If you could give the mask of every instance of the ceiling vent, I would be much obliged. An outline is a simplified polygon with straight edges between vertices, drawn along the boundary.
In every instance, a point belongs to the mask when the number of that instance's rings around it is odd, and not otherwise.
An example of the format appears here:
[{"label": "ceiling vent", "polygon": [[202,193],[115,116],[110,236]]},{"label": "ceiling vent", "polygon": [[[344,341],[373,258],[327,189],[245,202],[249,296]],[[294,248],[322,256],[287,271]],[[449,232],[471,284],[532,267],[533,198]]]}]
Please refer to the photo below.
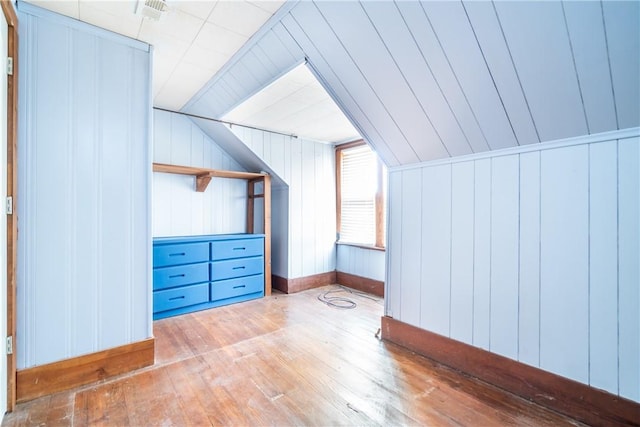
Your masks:
[{"label": "ceiling vent", "polygon": [[155,21],[159,21],[166,12],[168,10],[168,6],[165,0],[138,0],[138,7],[136,13],[143,16]]}]

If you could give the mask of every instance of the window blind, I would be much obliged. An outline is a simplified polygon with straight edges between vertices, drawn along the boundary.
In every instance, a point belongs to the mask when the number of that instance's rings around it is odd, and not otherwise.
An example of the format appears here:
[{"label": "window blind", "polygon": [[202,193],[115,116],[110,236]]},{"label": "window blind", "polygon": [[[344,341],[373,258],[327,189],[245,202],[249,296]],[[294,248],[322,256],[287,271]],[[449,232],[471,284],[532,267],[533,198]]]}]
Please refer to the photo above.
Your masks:
[{"label": "window blind", "polygon": [[341,223],[339,241],[344,242],[371,245],[375,244],[376,221],[375,214],[375,198],[377,186],[377,162],[375,154],[367,145],[343,150],[341,166]]}]

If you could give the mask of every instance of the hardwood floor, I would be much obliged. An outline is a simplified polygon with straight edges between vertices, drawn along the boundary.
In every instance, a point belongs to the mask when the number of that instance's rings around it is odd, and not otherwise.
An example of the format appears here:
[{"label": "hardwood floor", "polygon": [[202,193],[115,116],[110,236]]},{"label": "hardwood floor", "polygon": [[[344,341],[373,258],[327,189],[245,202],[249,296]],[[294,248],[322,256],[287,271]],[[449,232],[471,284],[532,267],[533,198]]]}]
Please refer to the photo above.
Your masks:
[{"label": "hardwood floor", "polygon": [[156,362],[154,366],[95,385],[56,394],[18,405],[15,412],[5,416],[2,426],[44,425],[177,426],[234,425],[377,425],[556,426],[580,424],[418,356],[398,346],[380,341],[376,336],[383,310],[382,301],[342,292],[331,294],[347,296],[359,304],[353,310],[334,309],[318,301],[318,295],[338,287],[325,287],[289,295],[277,293],[263,299],[157,321],[153,324],[156,341]]}]

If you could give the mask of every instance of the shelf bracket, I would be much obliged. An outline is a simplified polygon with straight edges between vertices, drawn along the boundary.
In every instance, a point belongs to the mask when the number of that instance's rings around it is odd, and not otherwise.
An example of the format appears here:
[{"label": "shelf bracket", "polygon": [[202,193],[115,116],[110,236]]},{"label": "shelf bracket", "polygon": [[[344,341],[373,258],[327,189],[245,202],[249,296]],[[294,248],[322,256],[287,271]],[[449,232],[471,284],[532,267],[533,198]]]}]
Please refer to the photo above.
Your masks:
[{"label": "shelf bracket", "polygon": [[196,192],[204,192],[207,188],[212,178],[210,174],[208,173],[203,173],[205,174],[196,175]]}]

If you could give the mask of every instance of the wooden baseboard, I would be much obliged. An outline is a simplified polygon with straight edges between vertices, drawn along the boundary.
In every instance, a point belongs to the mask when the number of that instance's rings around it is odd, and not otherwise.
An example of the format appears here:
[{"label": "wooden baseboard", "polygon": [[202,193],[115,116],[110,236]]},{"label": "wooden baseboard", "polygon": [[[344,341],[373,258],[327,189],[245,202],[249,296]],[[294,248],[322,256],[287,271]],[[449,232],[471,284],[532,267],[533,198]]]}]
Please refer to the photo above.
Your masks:
[{"label": "wooden baseboard", "polygon": [[57,362],[17,371],[17,401],[22,402],[101,380],[154,364],[154,337],[142,341],[102,351]]},{"label": "wooden baseboard", "polygon": [[324,273],[292,279],[287,279],[274,275],[272,277],[272,287],[288,294],[294,293],[336,283],[336,272],[334,271]]},{"label": "wooden baseboard", "polygon": [[382,335],[384,339],[402,346],[428,358],[463,372],[521,397],[590,425],[597,426],[623,425],[640,426],[640,404],[583,384],[513,360],[422,329],[385,316],[382,320]]},{"label": "wooden baseboard", "polygon": [[384,297],[384,282],[343,272],[337,271],[336,274],[336,281],[337,283],[360,291],[369,293],[380,297]]}]

